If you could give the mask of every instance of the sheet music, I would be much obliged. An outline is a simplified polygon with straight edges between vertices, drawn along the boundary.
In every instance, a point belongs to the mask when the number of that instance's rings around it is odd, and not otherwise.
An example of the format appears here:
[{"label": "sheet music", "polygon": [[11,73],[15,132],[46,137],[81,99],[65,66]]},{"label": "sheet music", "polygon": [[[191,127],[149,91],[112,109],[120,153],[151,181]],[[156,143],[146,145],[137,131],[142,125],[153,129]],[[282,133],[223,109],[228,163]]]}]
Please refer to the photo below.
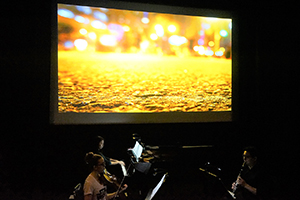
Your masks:
[{"label": "sheet music", "polygon": [[157,192],[163,183],[165,179],[166,175],[165,173],[164,175],[160,181],[155,188],[151,191],[149,192],[152,192],[148,194],[145,200],[151,200]]},{"label": "sheet music", "polygon": [[126,166],[120,165],[124,176],[128,176],[127,171],[125,167]]},{"label": "sheet music", "polygon": [[136,161],[137,162],[139,162],[139,157],[141,156],[143,149],[142,145],[139,144],[137,140],[134,147],[132,150],[133,154],[135,155]]}]

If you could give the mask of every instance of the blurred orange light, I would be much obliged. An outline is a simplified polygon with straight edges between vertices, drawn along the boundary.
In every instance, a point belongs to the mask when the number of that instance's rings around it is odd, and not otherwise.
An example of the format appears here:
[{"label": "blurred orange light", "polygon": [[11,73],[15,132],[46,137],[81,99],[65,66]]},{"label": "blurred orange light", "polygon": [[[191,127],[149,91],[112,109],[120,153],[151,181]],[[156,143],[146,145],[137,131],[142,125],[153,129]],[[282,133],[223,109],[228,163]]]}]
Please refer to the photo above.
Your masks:
[{"label": "blurred orange light", "polygon": [[223,47],[222,47],[218,50],[224,53],[225,52],[225,48]]},{"label": "blurred orange light", "polygon": [[218,34],[215,35],[215,40],[220,40],[221,38],[222,37]]},{"label": "blurred orange light", "polygon": [[211,41],[207,44],[211,47],[212,47],[216,44],[212,41]]}]

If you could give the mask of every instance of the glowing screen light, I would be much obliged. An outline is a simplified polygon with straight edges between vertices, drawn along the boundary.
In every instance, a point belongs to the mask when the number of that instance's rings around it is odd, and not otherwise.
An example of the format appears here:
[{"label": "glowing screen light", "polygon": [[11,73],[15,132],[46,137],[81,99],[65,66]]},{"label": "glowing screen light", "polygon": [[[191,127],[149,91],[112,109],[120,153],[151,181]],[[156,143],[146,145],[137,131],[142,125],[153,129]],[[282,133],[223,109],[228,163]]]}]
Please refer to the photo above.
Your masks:
[{"label": "glowing screen light", "polygon": [[147,24],[151,21],[148,19],[149,18],[144,17],[141,19],[142,23]]},{"label": "glowing screen light", "polygon": [[219,51],[225,52],[225,48],[224,47],[220,47]]},{"label": "glowing screen light", "polygon": [[115,38],[113,35],[104,35],[102,36],[101,36],[100,40],[99,40],[102,45],[107,46],[116,46],[117,42],[116,36]]},{"label": "glowing screen light", "polygon": [[156,25],[155,26],[156,34],[160,37],[162,37],[164,34],[164,30],[162,25],[158,24]]},{"label": "glowing screen light", "polygon": [[169,25],[168,27],[168,31],[172,33],[176,31],[176,26],[174,25]]},{"label": "glowing screen light", "polygon": [[108,20],[108,18],[106,14],[98,11],[96,11],[93,13],[95,18],[105,22],[109,21]]},{"label": "glowing screen light", "polygon": [[146,50],[147,49],[149,45],[149,41],[143,41],[140,45],[140,46],[142,50]]},{"label": "glowing screen light", "polygon": [[66,18],[74,18],[75,15],[74,14],[72,11],[65,9],[58,9],[58,15],[59,15]]},{"label": "glowing screen light", "polygon": [[205,29],[205,30],[210,28],[211,26],[211,25],[206,23],[202,23],[202,28]]},{"label": "glowing screen light", "polygon": [[222,37],[227,37],[228,36],[228,32],[226,30],[222,30],[221,29],[220,34]]},{"label": "glowing screen light", "polygon": [[74,47],[74,46],[73,42],[69,41],[66,41],[64,44],[65,48],[69,49]]},{"label": "glowing screen light", "polygon": [[123,26],[122,26],[118,24],[112,23],[108,25],[108,29],[114,34],[119,41],[123,38],[124,30]]},{"label": "glowing screen light", "polygon": [[157,40],[158,38],[158,36],[157,35],[153,33],[153,34],[150,35],[150,38],[153,40]]},{"label": "glowing screen light", "polygon": [[93,113],[97,115],[107,113],[171,113],[175,112],[190,113],[199,113],[217,111],[231,111],[232,65],[231,51],[232,47],[231,19],[219,18],[212,18],[174,14],[116,9],[58,4],[57,21],[57,37],[58,73],[54,75],[59,78],[56,83],[58,85],[56,109],[59,115],[63,113]]},{"label": "glowing screen light", "polygon": [[86,40],[82,39],[78,39],[76,40],[75,40],[74,44],[77,50],[82,51],[86,50],[87,46],[88,46],[88,42]]},{"label": "glowing screen light", "polygon": [[77,10],[82,12],[86,14],[91,14],[92,12],[91,8],[87,6],[76,6]]},{"label": "glowing screen light", "polygon": [[198,45],[204,45],[204,39],[199,39],[198,41]]},{"label": "glowing screen light", "polygon": [[124,27],[123,25],[123,29],[125,32],[129,32],[130,31],[130,27],[126,25]]},{"label": "glowing screen light", "polygon": [[187,42],[187,39],[185,37],[176,35],[174,35],[169,38],[169,43],[172,45],[179,46]]},{"label": "glowing screen light", "polygon": [[223,56],[224,53],[221,51],[217,51],[216,50],[215,55],[220,57]]},{"label": "glowing screen light", "polygon": [[91,31],[88,35],[90,39],[95,40],[97,37],[96,33],[92,32]]},{"label": "glowing screen light", "polygon": [[199,47],[200,46],[194,46],[193,49],[194,51],[198,51]]},{"label": "glowing screen light", "polygon": [[79,22],[80,23],[85,23],[86,21],[84,17],[76,15],[78,16],[75,17],[75,21]]},{"label": "glowing screen light", "polygon": [[215,45],[214,41],[209,41],[208,44],[211,48],[212,47]]},{"label": "glowing screen light", "polygon": [[102,22],[98,20],[94,20],[91,24],[94,28],[99,29],[106,29],[107,28],[106,24],[105,24]]},{"label": "glowing screen light", "polygon": [[78,31],[83,35],[86,35],[87,34],[87,30],[83,28]]},{"label": "glowing screen light", "polygon": [[205,55],[205,47],[203,46],[200,46],[194,50],[196,51],[200,54],[198,55]]},{"label": "glowing screen light", "polygon": [[207,50],[205,53],[206,56],[213,56],[214,54],[215,53],[211,50]]}]

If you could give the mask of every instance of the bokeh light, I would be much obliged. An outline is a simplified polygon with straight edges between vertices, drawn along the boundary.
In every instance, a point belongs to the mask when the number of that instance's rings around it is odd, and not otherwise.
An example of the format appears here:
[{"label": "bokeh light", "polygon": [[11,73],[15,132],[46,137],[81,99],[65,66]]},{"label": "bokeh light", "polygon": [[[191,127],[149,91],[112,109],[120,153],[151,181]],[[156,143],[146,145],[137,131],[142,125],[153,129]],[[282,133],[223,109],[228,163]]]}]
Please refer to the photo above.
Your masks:
[{"label": "bokeh light", "polygon": [[[216,110],[231,110],[231,103],[215,104],[214,108],[208,107],[195,96],[202,88],[202,82],[212,78],[212,84],[202,91],[200,97],[204,94],[209,98],[211,94],[217,95],[225,99],[230,99],[231,95],[228,91],[221,93],[224,88],[224,79],[229,89],[231,86],[231,36],[231,19],[211,18],[196,16],[173,15],[165,13],[156,13],[71,5],[58,4],[57,23],[58,27],[58,69],[60,73],[59,82],[68,84],[59,84],[61,99],[60,112],[140,112],[164,112],[173,111],[192,112]],[[74,83],[71,91],[69,84]],[[71,76],[65,72],[70,72]]]},{"label": "bokeh light", "polygon": [[88,35],[90,39],[95,40],[96,40],[97,36],[96,33],[92,32],[91,31]]},{"label": "bokeh light", "polygon": [[227,37],[228,36],[228,32],[226,30],[222,30],[221,29],[220,34],[222,37]]},{"label": "bokeh light", "polygon": [[83,28],[78,31],[83,35],[86,35],[87,34],[87,30]]},{"label": "bokeh light", "polygon": [[170,25],[168,26],[168,30],[170,33],[174,33],[176,30],[176,26],[174,25]]},{"label": "bokeh light", "polygon": [[74,14],[72,11],[65,9],[58,9],[58,15],[59,15],[66,18],[74,18],[75,15]]},{"label": "bokeh light", "polygon": [[153,33],[153,34],[150,35],[150,38],[153,40],[157,40],[158,38],[158,36],[157,35]]},{"label": "bokeh light", "polygon": [[93,27],[97,29],[106,29],[107,28],[106,24],[105,24],[102,22],[98,20],[95,20],[91,23],[92,27]]},{"label": "bokeh light", "polygon": [[142,23],[147,24],[151,21],[148,19],[149,18],[144,17],[141,19]]},{"label": "bokeh light", "polygon": [[[147,54],[187,56],[212,56],[210,50],[214,51],[213,56],[220,58],[225,58],[225,50],[219,47],[230,47],[231,43],[231,19],[193,16],[186,18],[186,16],[155,13],[102,8],[97,8],[85,6],[76,6],[59,4],[58,8],[59,36],[59,49],[78,50],[82,50],[84,46],[89,46],[89,51],[103,51],[101,50],[116,52],[141,52]],[[74,42],[78,39],[86,40],[76,46]],[[115,47],[104,49],[99,46],[99,42],[102,46]],[[73,41],[71,45],[68,41]],[[194,47],[199,48],[195,51]]]},{"label": "bokeh light", "polygon": [[156,34],[160,37],[162,37],[164,34],[164,30],[162,25],[158,24],[156,25],[155,26]]},{"label": "bokeh light", "polygon": [[107,46],[115,46],[117,45],[117,41],[116,37],[115,37],[111,35],[104,35],[99,39],[101,40],[99,40],[102,45]]},{"label": "bokeh light", "polygon": [[214,41],[209,41],[208,44],[211,48],[212,47],[215,45]]},{"label": "bokeh light", "polygon": [[77,50],[82,51],[86,50],[87,46],[88,46],[88,42],[86,40],[82,39],[79,39],[75,40],[74,44],[77,49]]},{"label": "bokeh light", "polygon": [[169,43],[172,45],[179,46],[187,42],[187,39],[185,37],[176,35],[172,35],[169,39]]}]

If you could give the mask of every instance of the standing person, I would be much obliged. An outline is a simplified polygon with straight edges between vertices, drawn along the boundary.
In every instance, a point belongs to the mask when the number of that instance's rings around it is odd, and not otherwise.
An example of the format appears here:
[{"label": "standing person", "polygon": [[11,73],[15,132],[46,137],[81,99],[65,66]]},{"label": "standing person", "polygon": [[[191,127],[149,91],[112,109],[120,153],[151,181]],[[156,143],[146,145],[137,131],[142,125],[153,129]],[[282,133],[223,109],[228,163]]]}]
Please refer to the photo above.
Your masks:
[{"label": "standing person", "polygon": [[235,190],[237,200],[242,199],[248,200],[257,199],[261,200],[268,199],[274,199],[275,191],[274,192],[275,184],[274,179],[269,175],[267,171],[263,168],[259,162],[259,157],[258,152],[256,148],[252,146],[244,148],[243,157],[244,163],[242,167],[241,171],[236,181],[232,185],[232,189]]},{"label": "standing person", "polygon": [[109,193],[108,195],[107,190],[107,188],[105,182],[104,172],[105,168],[105,162],[103,158],[98,154],[95,154],[91,152],[90,152],[86,154],[85,159],[86,163],[88,164],[91,169],[91,172],[86,179],[84,185],[83,189],[84,195],[84,200],[107,200],[114,199],[117,195],[125,190],[126,190],[127,186],[125,183],[119,191],[120,192]]},{"label": "standing person", "polygon": [[119,164],[125,166],[125,163],[123,161],[119,161],[119,160],[107,157],[102,153],[104,146],[104,138],[100,136],[97,136],[94,142],[95,142],[95,147],[93,148],[97,149],[93,152],[96,153],[102,156],[105,161],[106,165],[106,166],[115,165]]}]

